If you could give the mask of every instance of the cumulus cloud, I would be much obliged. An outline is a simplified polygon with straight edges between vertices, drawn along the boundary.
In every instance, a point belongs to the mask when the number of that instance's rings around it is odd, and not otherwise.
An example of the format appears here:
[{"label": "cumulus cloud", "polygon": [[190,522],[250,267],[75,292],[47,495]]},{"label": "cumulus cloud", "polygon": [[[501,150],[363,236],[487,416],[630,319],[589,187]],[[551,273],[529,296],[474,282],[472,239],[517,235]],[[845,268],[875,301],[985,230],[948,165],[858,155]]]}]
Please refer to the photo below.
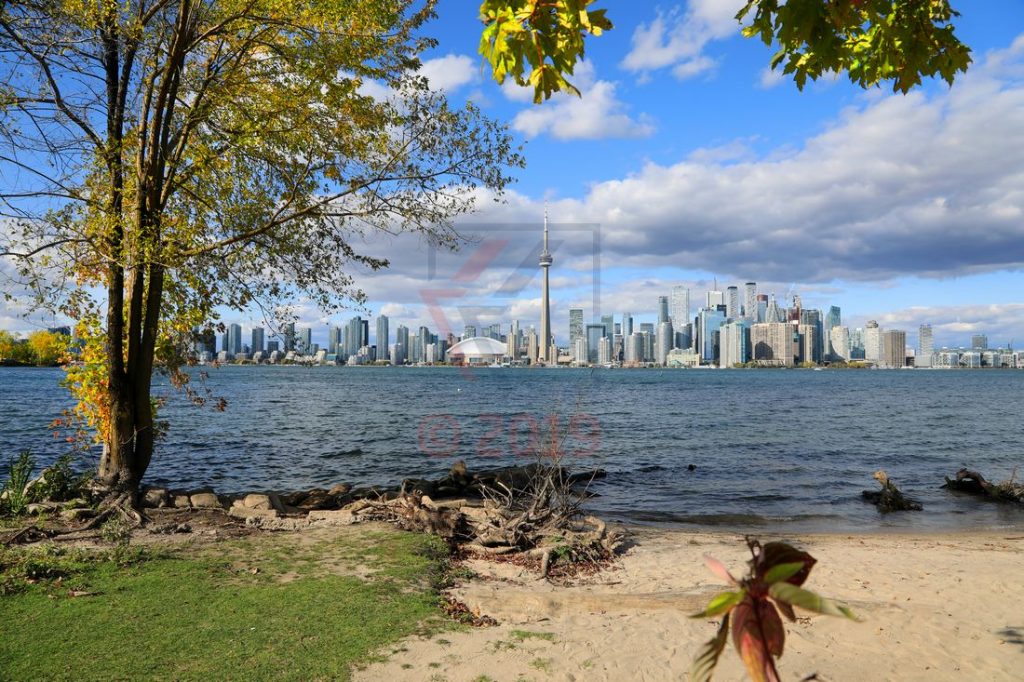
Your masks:
[{"label": "cumulus cloud", "polygon": [[477,80],[479,72],[475,60],[465,55],[448,54],[446,56],[432,59],[424,60],[419,73],[427,78],[431,88],[435,90],[452,91]]},{"label": "cumulus cloud", "polygon": [[[900,329],[908,332],[908,344],[912,338],[915,345],[920,324],[932,325],[934,344],[938,347],[950,347],[969,346],[972,334],[986,334],[991,347],[1004,347],[1012,342],[1019,349],[1024,338],[1024,303],[1009,303],[1007,304],[943,306],[915,306],[885,313],[873,317],[883,329]],[[853,320],[859,324],[860,318]]]},{"label": "cumulus cloud", "polygon": [[694,77],[712,70],[716,65],[716,61],[702,52],[711,41],[729,37],[738,33],[739,28],[735,18],[737,7],[735,0],[689,0],[685,9],[665,13],[659,10],[656,17],[649,23],[642,23],[634,31],[631,50],[621,62],[622,68],[643,74],[670,66],[674,75],[681,80]]},{"label": "cumulus cloud", "polygon": [[[616,93],[617,85],[611,81],[597,80],[591,62],[582,61],[578,64],[574,76],[570,80],[581,90],[582,98],[562,93],[556,95],[542,106],[525,109],[518,113],[513,120],[513,128],[532,138],[546,133],[559,140],[646,137],[654,132],[654,126],[648,117],[642,115],[636,118],[628,115],[626,104],[619,99]],[[527,89],[512,84],[505,86],[504,93],[514,101],[519,101]]]}]

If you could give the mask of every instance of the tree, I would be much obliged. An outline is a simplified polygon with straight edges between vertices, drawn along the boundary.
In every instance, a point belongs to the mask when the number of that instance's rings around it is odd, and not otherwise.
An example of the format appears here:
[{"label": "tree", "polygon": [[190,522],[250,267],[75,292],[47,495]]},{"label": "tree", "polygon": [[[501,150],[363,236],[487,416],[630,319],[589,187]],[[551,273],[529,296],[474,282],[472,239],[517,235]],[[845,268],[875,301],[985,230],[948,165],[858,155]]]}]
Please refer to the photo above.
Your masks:
[{"label": "tree", "polygon": [[[946,0],[736,0],[738,22],[751,21],[742,30],[743,36],[760,38],[766,45],[779,47],[771,61],[771,69],[779,67],[802,89],[808,78],[813,80],[830,73],[846,73],[851,81],[864,88],[891,81],[893,89],[904,93],[921,83],[922,77],[940,77],[952,85],[957,74],[965,72],[971,61],[970,51],[956,36],[952,20],[959,15]],[[493,76],[500,84],[510,75],[519,85],[533,85],[537,104],[559,90],[580,94],[564,77],[573,73],[576,62],[583,57],[587,35],[599,36],[613,27],[603,11],[589,9],[595,0],[484,0],[481,5],[481,19],[485,25],[479,50],[491,65]]]},{"label": "tree", "polygon": [[30,333],[27,340],[27,345],[33,356],[33,363],[42,366],[53,366],[58,364],[64,356],[68,347],[68,339],[65,335],[42,330]]},{"label": "tree", "polygon": [[[164,367],[179,385],[189,381],[181,368],[196,329],[215,317],[219,306],[283,311],[300,295],[330,312],[349,299],[364,300],[349,274],[352,266],[381,269],[388,261],[358,253],[354,242],[366,233],[412,231],[450,247],[458,243],[451,219],[472,208],[474,188],[485,187],[499,195],[510,180],[506,168],[523,163],[503,126],[483,118],[475,108],[453,109],[416,74],[421,51],[433,44],[420,31],[433,14],[434,0],[206,0],[31,0],[0,5],[0,194],[10,228],[0,248],[40,298],[77,320],[83,363],[70,371],[67,382],[80,401],[76,414],[94,427],[104,447],[98,475],[118,492],[135,491],[150,462],[158,429],[151,387],[154,368]],[[371,81],[389,96],[366,94]]]}]

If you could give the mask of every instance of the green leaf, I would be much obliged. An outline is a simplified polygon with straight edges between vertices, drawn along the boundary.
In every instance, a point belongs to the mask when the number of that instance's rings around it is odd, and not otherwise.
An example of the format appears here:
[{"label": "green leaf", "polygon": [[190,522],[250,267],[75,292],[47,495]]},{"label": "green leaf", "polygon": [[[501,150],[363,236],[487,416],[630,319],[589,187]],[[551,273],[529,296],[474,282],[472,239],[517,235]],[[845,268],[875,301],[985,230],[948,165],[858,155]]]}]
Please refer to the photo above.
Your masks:
[{"label": "green leaf", "polygon": [[744,590],[739,591],[730,591],[719,593],[710,601],[705,609],[690,616],[690,618],[712,618],[727,612],[740,602],[746,594]]},{"label": "green leaf", "polygon": [[795,575],[805,568],[805,562],[794,562],[775,565],[767,571],[764,577],[764,582],[770,585],[778,582],[787,580]]},{"label": "green leaf", "polygon": [[689,673],[691,682],[707,682],[711,681],[711,675],[724,648],[727,640],[729,623],[729,614],[726,614],[721,623],[716,635],[702,646],[692,664]]},{"label": "green leaf", "polygon": [[832,600],[828,599],[809,591],[786,582],[779,582],[770,586],[769,595],[775,600],[796,606],[806,610],[824,615],[842,616],[854,620],[858,620],[850,609]]}]

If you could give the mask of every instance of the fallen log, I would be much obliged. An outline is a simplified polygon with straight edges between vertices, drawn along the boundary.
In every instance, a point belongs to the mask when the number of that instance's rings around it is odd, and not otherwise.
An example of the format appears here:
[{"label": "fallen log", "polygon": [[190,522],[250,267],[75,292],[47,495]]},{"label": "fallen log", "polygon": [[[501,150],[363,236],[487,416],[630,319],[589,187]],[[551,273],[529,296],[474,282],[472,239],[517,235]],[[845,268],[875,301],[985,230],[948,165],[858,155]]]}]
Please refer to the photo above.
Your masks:
[{"label": "fallen log", "polygon": [[962,467],[955,475],[955,479],[945,478],[945,483],[942,488],[988,498],[994,500],[1004,502],[1015,502],[1019,504],[1024,504],[1024,485],[1016,483],[1014,477],[997,484],[990,482],[980,473]]},{"label": "fallen log", "polygon": [[882,486],[881,491],[863,491],[862,496],[865,500],[876,505],[881,512],[886,513],[896,511],[920,511],[923,507],[919,502],[905,496],[888,477],[884,471],[878,470],[873,476]]}]

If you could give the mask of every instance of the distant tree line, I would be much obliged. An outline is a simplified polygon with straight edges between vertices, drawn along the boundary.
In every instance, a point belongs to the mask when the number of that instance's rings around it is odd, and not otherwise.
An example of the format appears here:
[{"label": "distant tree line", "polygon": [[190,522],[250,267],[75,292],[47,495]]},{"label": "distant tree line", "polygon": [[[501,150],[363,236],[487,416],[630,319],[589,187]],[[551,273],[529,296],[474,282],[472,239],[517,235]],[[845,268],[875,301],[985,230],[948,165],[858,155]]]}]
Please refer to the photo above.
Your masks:
[{"label": "distant tree line", "polygon": [[68,354],[70,343],[70,336],[65,334],[41,330],[30,333],[22,339],[21,334],[0,330],[0,365],[56,366],[62,363]]}]

